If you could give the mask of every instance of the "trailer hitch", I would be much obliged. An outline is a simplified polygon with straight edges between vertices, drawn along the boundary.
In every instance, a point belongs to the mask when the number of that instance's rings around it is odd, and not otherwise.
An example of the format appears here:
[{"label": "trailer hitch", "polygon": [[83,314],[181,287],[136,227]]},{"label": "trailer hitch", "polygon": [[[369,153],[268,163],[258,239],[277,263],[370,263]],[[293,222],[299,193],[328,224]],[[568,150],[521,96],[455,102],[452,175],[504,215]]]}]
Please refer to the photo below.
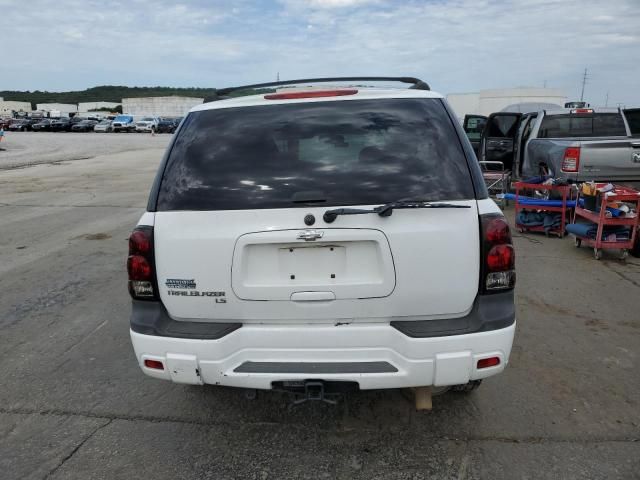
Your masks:
[{"label": "trailer hitch", "polygon": [[[323,381],[306,381],[304,384],[304,392],[302,398],[298,398],[294,400],[293,405],[299,405],[308,401],[322,401],[329,404],[334,405],[338,404],[337,400],[332,399],[328,398],[325,392],[325,387]],[[335,396],[338,394],[327,394],[331,396]]]}]

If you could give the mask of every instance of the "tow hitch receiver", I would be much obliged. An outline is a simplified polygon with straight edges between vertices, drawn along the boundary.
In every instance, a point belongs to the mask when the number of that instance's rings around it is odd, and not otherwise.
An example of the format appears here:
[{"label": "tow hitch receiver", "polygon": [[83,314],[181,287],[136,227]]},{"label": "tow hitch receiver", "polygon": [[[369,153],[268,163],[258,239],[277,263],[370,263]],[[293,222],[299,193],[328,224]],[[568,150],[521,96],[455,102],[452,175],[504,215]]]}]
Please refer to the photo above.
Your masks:
[{"label": "tow hitch receiver", "polygon": [[[325,387],[323,381],[306,381],[304,384],[304,393],[302,397],[293,401],[294,405],[298,405],[304,403],[308,401],[322,401],[333,405],[337,405],[337,400],[332,399],[328,398],[325,394]],[[336,394],[333,394],[334,397]]]},{"label": "tow hitch receiver", "polygon": [[272,390],[277,391],[286,392],[294,395],[293,405],[298,405],[310,401],[322,401],[336,406],[339,396],[359,391],[359,386],[357,382],[347,381],[326,381],[319,379],[310,379],[308,380],[299,380],[277,381],[272,382]]}]

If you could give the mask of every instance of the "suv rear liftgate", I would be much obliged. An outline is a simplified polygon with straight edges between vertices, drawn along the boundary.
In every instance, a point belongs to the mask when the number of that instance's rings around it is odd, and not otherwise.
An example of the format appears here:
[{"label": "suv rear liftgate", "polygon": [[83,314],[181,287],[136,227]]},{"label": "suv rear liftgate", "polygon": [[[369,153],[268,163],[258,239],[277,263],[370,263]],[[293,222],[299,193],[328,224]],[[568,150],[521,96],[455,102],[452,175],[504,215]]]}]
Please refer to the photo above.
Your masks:
[{"label": "suv rear liftgate", "polygon": [[[134,306],[131,335],[144,371],[154,376],[192,383],[214,383],[255,388],[275,388],[293,381],[292,388],[304,388],[304,381],[353,381],[361,388],[391,388],[407,386],[463,384],[503,370],[513,339],[513,252],[506,224],[486,193],[471,148],[440,95],[399,90],[395,92],[339,87],[332,90],[284,91],[265,95],[252,102],[248,98],[198,107],[187,116],[177,132],[156,180],[147,211],[132,239],[129,267]],[[478,362],[488,355],[499,362],[480,369]],[[496,345],[486,333],[500,330],[502,336]],[[147,366],[145,360],[159,361],[162,369]],[[192,339],[209,340],[212,345],[187,343]],[[470,345],[468,335],[479,335]]]}]

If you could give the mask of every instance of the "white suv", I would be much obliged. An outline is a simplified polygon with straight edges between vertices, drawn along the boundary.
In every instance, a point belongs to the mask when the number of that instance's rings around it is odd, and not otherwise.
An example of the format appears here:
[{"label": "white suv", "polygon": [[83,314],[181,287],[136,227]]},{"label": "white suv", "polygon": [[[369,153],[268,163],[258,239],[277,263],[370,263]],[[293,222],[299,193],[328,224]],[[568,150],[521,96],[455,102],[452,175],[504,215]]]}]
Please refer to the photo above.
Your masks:
[{"label": "white suv", "polygon": [[[302,391],[315,398],[319,391],[438,386],[470,391],[484,378],[502,372],[509,359],[515,328],[514,290],[514,253],[509,228],[499,208],[489,199],[472,147],[445,100],[421,81],[413,78],[351,77],[254,85],[241,88],[334,82],[332,87],[284,88],[271,93],[215,101],[192,108],[170,144],[153,185],[147,209],[130,237],[128,264],[129,288],[133,301],[131,336],[138,363],[146,375],[181,383]],[[410,89],[339,86],[347,81],[359,84],[376,80],[413,83]]]},{"label": "white suv", "polygon": [[145,117],[135,123],[135,131],[139,133],[141,132],[154,133],[157,129],[159,121],[158,117]]}]

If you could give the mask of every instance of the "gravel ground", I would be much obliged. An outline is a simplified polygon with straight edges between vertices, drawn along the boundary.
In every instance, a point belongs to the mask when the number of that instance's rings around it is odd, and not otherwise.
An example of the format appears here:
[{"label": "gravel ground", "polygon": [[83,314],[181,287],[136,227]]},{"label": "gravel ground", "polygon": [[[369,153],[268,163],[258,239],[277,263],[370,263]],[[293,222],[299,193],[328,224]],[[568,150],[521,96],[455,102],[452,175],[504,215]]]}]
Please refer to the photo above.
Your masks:
[{"label": "gravel ground", "polygon": [[166,147],[172,135],[166,134],[153,136],[149,134],[123,133],[114,134],[55,132],[5,132],[4,140],[0,144],[0,170],[61,161],[82,160],[102,155],[136,151]]},{"label": "gravel ground", "polygon": [[[137,478],[234,479],[332,478],[345,479],[640,479],[640,300],[640,260],[631,257],[625,265],[609,256],[597,263],[588,249],[576,249],[570,241],[535,235],[515,235],[518,258],[518,329],[510,364],[504,374],[488,380],[470,396],[447,394],[434,398],[433,412],[416,412],[399,391],[364,392],[346,397],[337,407],[314,403],[292,407],[288,396],[267,392],[251,402],[239,391],[229,388],[184,386],[146,378],[138,369],[128,337],[129,302],[124,265],[128,234],[145,207],[148,190],[169,136],[17,133],[10,135],[7,144],[22,145],[24,163],[46,164],[0,172],[0,361],[0,479],[126,479]],[[0,162],[6,163],[5,154],[18,155],[15,151],[0,152]]]}]

